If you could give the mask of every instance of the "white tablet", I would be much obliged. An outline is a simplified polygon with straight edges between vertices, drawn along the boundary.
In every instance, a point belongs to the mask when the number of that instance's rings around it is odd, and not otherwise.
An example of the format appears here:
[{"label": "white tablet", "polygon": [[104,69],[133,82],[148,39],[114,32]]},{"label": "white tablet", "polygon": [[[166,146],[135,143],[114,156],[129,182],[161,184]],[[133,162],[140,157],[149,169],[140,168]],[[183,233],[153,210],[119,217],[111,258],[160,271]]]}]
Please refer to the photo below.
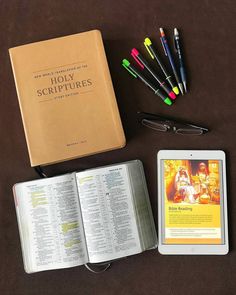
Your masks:
[{"label": "white tablet", "polygon": [[203,254],[210,255],[210,254],[221,255],[228,253],[228,234],[227,211],[226,174],[225,154],[223,151],[187,150],[161,150],[158,154],[158,198],[159,244],[158,249],[161,254],[194,254],[199,255]]}]

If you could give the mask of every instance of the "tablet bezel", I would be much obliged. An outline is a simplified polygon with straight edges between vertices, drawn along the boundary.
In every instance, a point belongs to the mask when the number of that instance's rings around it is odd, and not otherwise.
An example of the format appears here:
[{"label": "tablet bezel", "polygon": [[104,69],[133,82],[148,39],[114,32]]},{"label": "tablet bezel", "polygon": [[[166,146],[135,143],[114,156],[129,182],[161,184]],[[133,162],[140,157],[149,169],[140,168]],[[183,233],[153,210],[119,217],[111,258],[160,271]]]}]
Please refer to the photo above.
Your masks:
[{"label": "tablet bezel", "polygon": [[[161,254],[174,255],[178,254],[183,255],[223,255],[227,254],[229,250],[228,235],[228,228],[227,205],[227,198],[226,175],[226,166],[225,155],[224,151],[220,150],[160,150],[157,155],[157,159],[158,175],[157,173],[158,181],[158,234],[159,238],[158,249]],[[172,160],[176,159],[185,160],[222,160],[222,171],[223,211],[224,215],[222,228],[224,226],[224,236],[225,244],[217,245],[212,244],[208,245],[190,244],[192,245],[180,244],[182,245],[177,244],[171,245],[162,243],[163,239],[162,234],[163,233],[162,228],[164,221],[164,214],[162,214],[164,208],[162,208],[162,198],[164,191],[162,190],[163,184],[161,177],[161,161],[166,159]]]}]

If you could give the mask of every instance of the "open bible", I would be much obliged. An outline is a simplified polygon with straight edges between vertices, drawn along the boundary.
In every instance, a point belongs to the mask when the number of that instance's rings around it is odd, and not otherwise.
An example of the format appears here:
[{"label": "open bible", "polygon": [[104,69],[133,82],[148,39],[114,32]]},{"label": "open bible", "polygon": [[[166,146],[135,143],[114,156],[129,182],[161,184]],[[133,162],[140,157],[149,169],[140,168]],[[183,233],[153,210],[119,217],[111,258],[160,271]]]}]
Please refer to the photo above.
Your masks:
[{"label": "open bible", "polygon": [[53,177],[16,184],[13,188],[25,270],[27,273],[78,266],[88,263],[100,263],[139,253],[157,246],[157,238],[142,163],[138,160],[128,162]]}]

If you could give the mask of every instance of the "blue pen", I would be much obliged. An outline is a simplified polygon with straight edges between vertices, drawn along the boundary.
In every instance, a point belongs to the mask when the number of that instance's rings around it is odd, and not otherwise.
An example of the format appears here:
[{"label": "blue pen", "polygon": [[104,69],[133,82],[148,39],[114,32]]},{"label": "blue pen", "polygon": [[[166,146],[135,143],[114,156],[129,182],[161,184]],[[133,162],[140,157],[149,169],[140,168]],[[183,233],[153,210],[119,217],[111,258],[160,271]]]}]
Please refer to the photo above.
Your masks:
[{"label": "blue pen", "polygon": [[186,79],[186,74],[183,60],[183,56],[181,48],[180,40],[179,36],[179,32],[178,32],[177,28],[174,28],[174,41],[175,49],[178,55],[180,70],[181,79],[184,87],[185,93],[187,92]]},{"label": "blue pen", "polygon": [[178,86],[183,96],[184,93],[183,86],[181,82],[176,68],[174,62],[173,58],[171,54],[170,48],[169,48],[165,34],[163,28],[160,28],[160,32],[161,36],[160,38],[162,43],[165,54],[168,58],[173,72],[176,80],[178,84]]}]

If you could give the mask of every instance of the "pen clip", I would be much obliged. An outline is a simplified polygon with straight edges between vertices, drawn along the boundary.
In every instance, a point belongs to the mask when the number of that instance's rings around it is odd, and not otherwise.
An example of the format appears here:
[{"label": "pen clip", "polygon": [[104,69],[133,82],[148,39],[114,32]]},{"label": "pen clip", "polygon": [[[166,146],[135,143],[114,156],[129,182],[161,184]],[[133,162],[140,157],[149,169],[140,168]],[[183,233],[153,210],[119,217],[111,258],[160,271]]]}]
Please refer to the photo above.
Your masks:
[{"label": "pen clip", "polygon": [[144,43],[145,46],[152,59],[154,59],[154,57],[152,53],[149,48],[150,45],[152,44],[150,39],[149,38],[145,38]]},{"label": "pen clip", "polygon": [[161,42],[165,55],[167,56],[166,48],[165,47],[162,37],[160,37]]},{"label": "pen clip", "polygon": [[144,69],[144,65],[138,60],[137,55],[139,54],[137,50],[134,48],[133,48],[131,52],[131,55],[137,63],[141,68],[142,69]]},{"label": "pen clip", "polygon": [[174,35],[173,38],[174,48],[177,53],[178,52],[176,39]]},{"label": "pen clip", "polygon": [[127,59],[123,59],[122,64],[122,65],[130,74],[136,78],[137,78],[137,76],[129,67],[130,64],[128,60]]}]

